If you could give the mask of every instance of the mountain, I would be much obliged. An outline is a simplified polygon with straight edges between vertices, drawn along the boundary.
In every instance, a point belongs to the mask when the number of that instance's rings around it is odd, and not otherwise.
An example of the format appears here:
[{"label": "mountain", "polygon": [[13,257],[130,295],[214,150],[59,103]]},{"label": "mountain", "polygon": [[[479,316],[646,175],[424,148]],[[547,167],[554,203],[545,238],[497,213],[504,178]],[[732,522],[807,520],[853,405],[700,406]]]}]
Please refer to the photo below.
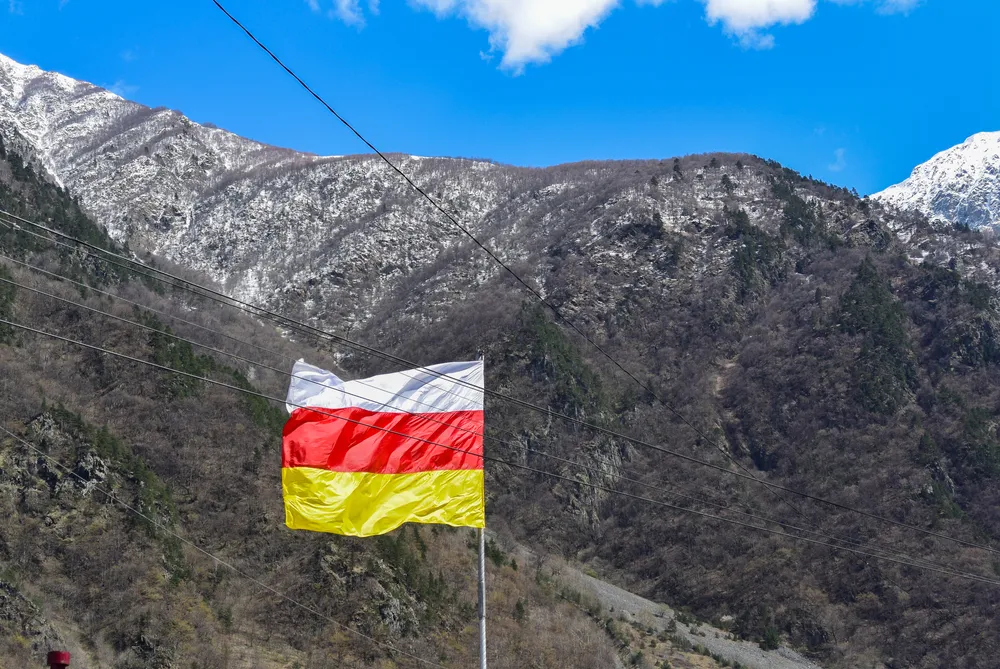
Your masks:
[{"label": "mountain", "polygon": [[937,154],[927,162],[918,166],[907,180],[872,196],[876,200],[902,208],[917,210],[932,218],[977,229],[997,225],[1000,221],[1000,132],[987,132],[974,135],[961,144]]},{"label": "mountain", "polygon": [[[1000,577],[1000,374],[1000,251],[992,237],[860,198],[756,156],[719,154],[660,160],[591,162],[528,170],[477,160],[393,157],[573,323],[656,393],[647,392],[557,319],[370,156],[316,157],[268,147],[187,121],[180,113],[142,108],[95,87],[3,61],[0,80],[0,122],[5,141],[25,155],[0,172],[54,182],[33,201],[19,184],[4,191],[3,209],[84,231],[148,260],[203,274],[238,295],[421,364],[484,355],[488,387],[541,408],[534,412],[491,396],[487,405],[490,461],[487,470],[489,524],[503,544],[565,559],[651,600],[683,608],[676,625],[700,615],[728,634],[772,648],[786,642],[827,668],[989,666],[998,650],[991,630],[999,623],[993,586],[948,572]],[[242,411],[230,395],[199,387],[195,397],[170,397],[165,411],[153,401],[179,389],[154,375],[140,383],[133,368],[28,335],[2,347],[2,366],[19,371],[0,387],[10,428],[39,439],[57,380],[72,380],[58,401],[89,428],[66,419],[60,444],[87,443],[102,426],[134,451],[176,502],[179,528],[259,570],[299,565],[301,578],[274,574],[282,585],[322,603],[306,576],[315,576],[338,594],[324,609],[394,640],[460,661],[469,582],[445,577],[450,605],[442,607],[432,564],[465,564],[462,534],[420,532],[430,557],[411,570],[421,542],[408,530],[373,546],[284,534],[275,475],[276,436],[252,421],[264,408],[244,409],[239,433],[220,429],[221,418]],[[5,307],[36,325],[217,374],[233,374],[278,394],[283,379],[256,366],[162,350],[162,341],[75,311],[55,310],[20,291]],[[399,367],[324,339],[275,328],[163,288],[139,297],[288,353],[322,361],[351,378]],[[581,602],[549,581],[544,565],[517,569],[499,559],[511,594],[501,597],[506,645],[497,666],[522,666],[532,650],[517,626],[526,620],[544,621],[553,596]],[[180,604],[154,608],[157,640],[190,665],[194,652],[183,634],[217,593],[232,594],[196,556],[162,578],[190,596],[182,624],[169,620]],[[299,630],[288,610],[248,598],[225,605],[247,629],[242,644],[276,620],[272,642],[304,651],[313,639],[338,640],[324,650],[374,660],[328,627]],[[581,647],[571,660],[559,643],[596,623],[621,644],[619,612],[581,605],[590,620],[555,618],[536,639],[549,666],[601,661],[604,646]],[[138,624],[125,605],[106,607],[81,597],[71,600],[96,621],[88,630],[126,655]],[[54,545],[11,530],[3,537],[28,589]],[[685,647],[659,625],[638,625],[634,664],[649,667],[662,649]],[[146,284],[67,252],[63,266],[130,294]],[[141,580],[104,580],[103,563],[78,578],[82,587],[113,587],[117,602],[128,602]],[[42,489],[28,462],[15,471],[9,498],[33,500]],[[753,477],[835,501],[840,507],[766,491]],[[117,610],[131,635],[108,637],[99,629]],[[221,481],[210,465],[246,462],[239,479]],[[146,561],[166,560],[147,543],[133,548]],[[72,569],[44,589],[55,598]],[[844,508],[858,508],[902,524],[887,524]],[[133,460],[118,463],[124,487]],[[340,581],[361,564],[361,581]],[[130,420],[133,405],[153,423]],[[44,255],[44,243],[16,252]],[[70,460],[85,448],[58,451]]]},{"label": "mountain", "polygon": [[[271,147],[192,122],[177,111],[142,107],[97,87],[0,58],[0,127],[12,128],[28,140],[27,153],[33,154],[57,182],[70,188],[118,241],[205,272],[243,298],[274,302],[287,293],[295,301],[313,285],[334,280],[369,303],[376,303],[412,268],[432,263],[444,250],[462,241],[373,157],[319,157]],[[433,183],[436,195],[477,218],[509,198],[508,182],[516,178],[512,172],[483,162],[402,158],[404,169],[414,173],[419,182]],[[350,327],[366,318],[355,300],[342,300],[338,291],[324,297],[324,321]]]},{"label": "mountain", "polygon": [[[227,392],[207,382],[174,375],[0,324],[0,426],[0,447],[0,668],[38,667],[51,647],[70,650],[77,669],[248,669],[427,666],[402,652],[451,667],[470,666],[476,658],[478,629],[468,623],[476,608],[475,543],[456,529],[413,527],[370,541],[285,531],[280,489],[280,434],[284,416],[279,403]],[[292,343],[248,317],[220,313],[203,300],[171,292],[156,282],[72,250],[46,244],[5,223],[0,225],[0,317],[251,391],[282,397],[288,379],[272,370],[304,355],[335,368],[326,354]],[[615,666],[618,652],[596,616],[582,610],[541,557],[519,570],[508,539],[490,537],[491,650],[503,659],[496,666]],[[0,141],[0,206],[116,252],[124,251],[82,212],[73,199]],[[252,365],[176,340],[175,333],[246,357],[266,348],[268,359]],[[99,292],[124,295],[159,312],[142,311]],[[623,654],[637,643],[622,626]],[[24,263],[41,266],[78,284],[27,268]],[[684,650],[662,649],[681,659]],[[144,330],[122,319],[139,320]]]}]

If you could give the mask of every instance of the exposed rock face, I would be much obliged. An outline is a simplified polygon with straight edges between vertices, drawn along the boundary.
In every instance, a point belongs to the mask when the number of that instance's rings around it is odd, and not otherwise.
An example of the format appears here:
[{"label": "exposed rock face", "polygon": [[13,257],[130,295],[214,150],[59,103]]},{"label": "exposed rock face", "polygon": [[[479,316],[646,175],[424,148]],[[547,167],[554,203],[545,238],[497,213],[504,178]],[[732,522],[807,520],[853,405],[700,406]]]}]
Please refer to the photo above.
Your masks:
[{"label": "exposed rock face", "polygon": [[60,635],[46,620],[36,605],[26,598],[12,585],[0,580],[0,629],[5,640],[12,646],[20,646],[36,658],[47,652],[50,648],[60,646],[64,643]]}]

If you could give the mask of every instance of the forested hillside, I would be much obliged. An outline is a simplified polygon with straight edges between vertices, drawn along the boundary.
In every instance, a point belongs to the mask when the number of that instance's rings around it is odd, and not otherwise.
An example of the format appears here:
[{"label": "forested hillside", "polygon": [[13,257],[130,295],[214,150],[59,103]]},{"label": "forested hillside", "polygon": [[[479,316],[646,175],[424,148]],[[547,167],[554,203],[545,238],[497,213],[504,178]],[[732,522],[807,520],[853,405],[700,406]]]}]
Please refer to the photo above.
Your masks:
[{"label": "forested hillside", "polygon": [[[423,187],[616,362],[585,341],[372,157],[315,158],[254,144],[164,110],[146,110],[82,83],[9,66],[3,128],[29,128],[34,135],[12,139],[35,168],[12,156],[3,163],[3,208],[108,246],[118,242],[212,275],[225,289],[314,326],[422,365],[485,355],[488,389],[533,404],[531,408],[492,395],[487,402],[488,522],[501,538],[567,558],[638,593],[688,610],[768,647],[787,642],[829,667],[991,666],[996,653],[1000,456],[999,256],[993,236],[894,210],[753,156],[720,154],[658,161],[589,162],[534,170],[474,161],[394,157]],[[7,327],[1,349],[6,423],[75,466],[80,453],[101,458],[103,479],[195,540],[335,619],[457,666],[469,658],[472,555],[463,533],[406,530],[385,541],[360,543],[284,533],[278,492],[276,406]],[[342,654],[367,665],[388,656],[301,615],[270,596],[227,580],[215,564],[134,523],[92,492],[67,511],[56,478],[7,440],[10,511],[4,550],[16,591],[62,607],[46,619],[68,621],[77,606],[96,657],[149,664],[149,653],[218,667],[216,654],[301,652],[303,666]],[[80,254],[7,229],[0,238],[4,253],[115,291],[280,353],[270,364],[282,369],[302,355],[356,377],[401,367],[330,338],[265,324]],[[496,572],[514,594],[498,603],[498,663],[542,657],[543,666],[608,666],[609,638],[557,597],[538,572],[499,559]],[[0,309],[14,319],[166,365],[280,396],[286,379],[261,367],[207,354],[8,285],[0,291]],[[131,309],[78,286],[51,282],[8,263],[15,280],[136,318]],[[193,328],[184,333],[256,361],[271,354]],[[148,591],[152,602],[137,621],[113,615]],[[761,487],[754,477],[836,503],[832,505]],[[68,520],[80,507],[105,520],[96,526]],[[81,213],[82,207],[108,226],[115,243]],[[42,168],[81,198],[46,184]],[[228,642],[199,645],[202,628]],[[796,535],[784,537],[735,522]]]},{"label": "forested hillside", "polygon": [[[280,433],[284,409],[279,404],[4,325],[0,329],[0,426],[17,437],[0,432],[0,666],[11,669],[38,665],[49,647],[67,647],[79,668],[235,667],[425,666],[413,656],[446,666],[469,666],[478,651],[475,621],[475,550],[466,531],[410,527],[378,540],[364,541],[286,531],[280,496]],[[86,255],[83,248],[62,248],[3,222],[0,235],[0,318],[238,387],[283,397],[287,377],[196,348],[161,332],[176,332],[282,370],[301,354],[333,367],[331,360],[239,314],[211,308],[209,303]],[[597,619],[573,605],[540,563],[519,565],[491,542],[491,650],[496,667],[612,667],[618,650]],[[111,250],[122,251],[82,212],[76,200],[0,143],[0,208]],[[109,292],[163,312],[159,316],[106,296]],[[146,330],[88,311],[85,307],[145,324]],[[68,278],[62,281],[24,267],[24,262]],[[226,564],[208,557],[187,542],[207,550]],[[172,314],[192,323],[177,326]]]},{"label": "forested hillside", "polygon": [[[616,201],[598,187],[561,196],[518,221],[518,228],[531,231],[545,255],[519,269],[537,278],[559,310],[657,393],[655,399],[500,274],[441,307],[419,287],[399,290],[394,303],[374,316],[364,338],[427,361],[486,348],[490,386],[549,408],[741,473],[729,458],[761,478],[929,531],[995,547],[1000,518],[996,512],[1000,451],[997,430],[997,251],[992,237],[903,215],[752,157],[704,156],[670,162],[572,166],[566,170],[605,169],[616,192],[628,173],[630,198]],[[760,640],[784,638],[829,666],[988,666],[995,651],[996,586],[762,533],[497,466],[489,480],[493,515],[526,540],[575,557],[642,594],[693,609],[706,617],[733,616],[737,634]],[[779,497],[754,483],[544,415],[534,415],[494,402],[489,408],[490,423],[507,442],[493,445],[505,458],[743,522],[748,511],[843,539],[862,551],[889,551],[995,579],[1000,572],[997,555],[785,493]],[[551,463],[539,451],[586,463],[588,470]],[[650,212],[635,204],[643,191],[656,203]],[[588,212],[586,223],[566,212]]]}]

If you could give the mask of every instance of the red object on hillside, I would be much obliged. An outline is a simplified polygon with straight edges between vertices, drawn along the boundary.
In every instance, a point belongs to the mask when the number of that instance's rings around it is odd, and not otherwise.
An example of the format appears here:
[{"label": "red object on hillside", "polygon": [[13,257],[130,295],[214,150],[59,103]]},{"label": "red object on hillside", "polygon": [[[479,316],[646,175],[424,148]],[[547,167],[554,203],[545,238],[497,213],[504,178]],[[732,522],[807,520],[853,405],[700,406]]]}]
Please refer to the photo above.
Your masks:
[{"label": "red object on hillside", "polygon": [[52,651],[48,653],[47,660],[50,669],[68,669],[70,662],[70,653],[63,651]]}]

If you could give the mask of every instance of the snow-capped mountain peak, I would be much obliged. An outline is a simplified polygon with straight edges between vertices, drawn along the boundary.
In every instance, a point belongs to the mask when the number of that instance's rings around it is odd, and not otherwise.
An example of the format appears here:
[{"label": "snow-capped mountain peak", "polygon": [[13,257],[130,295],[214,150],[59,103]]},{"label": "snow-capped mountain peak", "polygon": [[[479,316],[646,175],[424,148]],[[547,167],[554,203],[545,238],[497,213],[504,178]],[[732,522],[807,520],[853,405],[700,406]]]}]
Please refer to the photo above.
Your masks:
[{"label": "snow-capped mountain peak", "polygon": [[[375,155],[325,157],[275,147],[192,121],[177,111],[140,105],[88,84],[2,59],[0,63],[0,135],[74,193],[115,239],[211,276],[235,296],[347,331],[368,327],[404,313],[420,324],[434,321],[463,300],[470,287],[493,281],[500,271]],[[555,267],[581,267],[569,301],[570,309],[619,303],[638,284],[667,292],[676,288],[672,270],[686,254],[699,276],[726,271],[731,257],[710,231],[724,218],[729,196],[753,200],[753,222],[778,234],[783,206],[773,197],[772,165],[744,156],[717,155],[666,161],[589,162],[528,170],[484,161],[395,155],[392,160],[448,210],[458,212],[464,226],[546,291]],[[828,206],[852,211],[839,219],[849,234],[862,234],[849,204],[831,201]],[[603,273],[600,281],[587,279],[595,270]],[[612,285],[606,277],[627,277]]]},{"label": "snow-capped mountain peak", "polygon": [[40,163],[61,186],[65,183],[59,168],[62,161],[61,154],[74,150],[78,143],[116,122],[110,113],[92,113],[98,108],[108,104],[116,104],[121,107],[137,106],[104,89],[57,73],[45,71],[34,65],[23,65],[0,53],[0,131],[9,137],[20,137],[27,141],[27,145],[14,147]]},{"label": "snow-capped mountain peak", "polygon": [[927,162],[916,167],[909,179],[872,196],[884,202],[901,208],[918,210],[932,218],[976,228],[1000,224],[1000,132],[984,132],[973,135],[961,144],[937,154]]}]

